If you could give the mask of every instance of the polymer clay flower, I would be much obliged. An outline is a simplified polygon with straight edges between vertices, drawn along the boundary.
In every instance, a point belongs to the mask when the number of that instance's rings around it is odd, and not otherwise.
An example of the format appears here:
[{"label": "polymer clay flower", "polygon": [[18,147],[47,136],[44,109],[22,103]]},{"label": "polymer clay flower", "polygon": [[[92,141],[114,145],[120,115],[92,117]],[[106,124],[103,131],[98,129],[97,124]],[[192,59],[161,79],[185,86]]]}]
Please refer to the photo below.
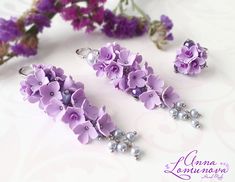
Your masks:
[{"label": "polymer clay flower", "polygon": [[164,81],[157,76],[153,75],[149,75],[147,79],[147,85],[151,90],[155,90],[157,93],[161,93],[163,89],[164,83]]},{"label": "polymer clay flower", "polygon": [[72,94],[71,99],[71,103],[74,105],[72,106],[81,107],[85,99],[86,99],[85,94],[83,89],[79,89],[77,90]]},{"label": "polymer clay flower", "polygon": [[207,65],[206,61],[207,57],[207,49],[203,47],[201,47],[199,43],[195,44],[194,41],[190,40],[186,40],[183,45],[182,49],[177,53],[176,58],[174,64],[174,68],[176,73],[181,73],[187,75],[196,75],[200,73],[202,69],[204,69]]},{"label": "polymer clay flower", "polygon": [[181,52],[178,56],[182,59],[184,63],[188,64],[189,63],[198,57],[198,51],[196,45],[194,45],[190,47],[184,46],[182,47]]},{"label": "polymer clay flower", "polygon": [[156,92],[157,91],[152,90],[148,90],[150,91],[147,91],[143,93],[139,96],[140,101],[142,101],[147,109],[154,109],[156,105],[157,106],[158,106],[162,103],[160,98]]},{"label": "polymer clay flower", "polygon": [[89,119],[93,121],[94,121],[96,120],[98,116],[99,110],[96,106],[92,106],[86,98],[82,104],[81,108],[83,109],[84,113],[85,116]]},{"label": "polymer clay flower", "polygon": [[60,100],[62,99],[62,96],[60,91],[58,90],[60,90],[60,86],[58,82],[56,81],[52,81],[54,82],[51,82],[47,85],[42,85],[44,86],[40,87],[39,91],[41,96],[42,96],[41,100],[42,104],[47,105],[50,101],[50,100],[54,98]]},{"label": "polymer clay flower", "polygon": [[93,65],[93,68],[96,72],[96,76],[99,76],[97,77],[102,76],[105,74],[105,69],[106,65],[102,62],[99,62],[99,61]]},{"label": "polymer clay flower", "polygon": [[149,75],[154,73],[153,68],[150,66],[149,66],[147,62],[145,62],[141,70],[143,70],[147,76],[148,75]]},{"label": "polymer clay flower", "polygon": [[116,55],[113,50],[112,46],[106,46],[108,47],[104,46],[106,47],[102,47],[99,52],[99,56],[98,59],[100,62],[109,63],[115,59],[116,57]]},{"label": "polymer clay flower", "polygon": [[117,60],[118,62],[119,63],[124,66],[127,66],[132,65],[135,60],[137,56],[136,54],[131,52],[130,50],[126,49],[122,49],[119,54],[119,59]]},{"label": "polymer clay flower", "polygon": [[106,137],[110,135],[110,133],[116,129],[116,128],[112,121],[110,116],[107,113],[103,115],[97,119],[97,121],[96,126],[98,130],[102,135],[106,136]]},{"label": "polymer clay flower", "polygon": [[128,82],[127,82],[130,88],[141,87],[145,86],[146,80],[145,82],[144,76],[145,78],[145,72],[141,70],[137,70],[137,71],[130,72],[128,76]]},{"label": "polymer clay flower", "polygon": [[191,75],[195,75],[200,73],[202,68],[201,67],[205,64],[205,60],[201,58],[198,58],[194,60],[189,64],[190,69],[189,67],[189,69],[188,74]]},{"label": "polymer clay flower", "polygon": [[26,99],[31,103],[35,103],[39,101],[41,97],[38,92],[36,92],[34,93],[31,88],[31,87],[26,81],[22,81],[20,84],[21,86],[20,90],[21,94],[25,95],[24,96],[24,99]]},{"label": "polymer clay flower", "polygon": [[98,134],[96,130],[93,126],[89,121],[84,121],[86,122],[80,123],[75,127],[73,131],[74,131],[75,134],[78,134],[78,139],[82,144],[86,144],[91,140],[89,139],[94,139],[98,137]]},{"label": "polymer clay flower", "polygon": [[63,85],[63,90],[65,90],[63,91],[68,90],[73,92],[79,89],[84,89],[84,84],[80,82],[75,82],[71,76],[70,76],[66,77],[66,78]]},{"label": "polymer clay flower", "polygon": [[34,92],[38,91],[41,86],[46,84],[50,82],[49,81],[47,77],[46,78],[45,73],[42,69],[38,69],[38,71],[37,69],[33,75],[29,75],[27,78],[27,82],[30,86],[31,84],[31,90]]},{"label": "polymer clay flower", "polygon": [[113,60],[105,69],[107,77],[112,80],[120,78],[123,76],[123,67],[115,62]]},{"label": "polymer clay flower", "polygon": [[45,109],[46,113],[50,116],[55,117],[64,110],[64,106],[62,102],[61,101],[56,99],[52,99],[48,105],[47,105]]},{"label": "polymer clay flower", "polygon": [[179,101],[179,96],[176,92],[175,94],[173,87],[169,86],[170,87],[165,88],[162,93],[162,100],[165,105],[169,108],[172,108],[177,101]]},{"label": "polymer clay flower", "polygon": [[70,128],[72,129],[79,123],[85,122],[85,119],[83,110],[81,108],[73,107],[67,107],[67,108],[63,116],[62,117],[62,121],[64,121],[64,122],[69,124]]}]

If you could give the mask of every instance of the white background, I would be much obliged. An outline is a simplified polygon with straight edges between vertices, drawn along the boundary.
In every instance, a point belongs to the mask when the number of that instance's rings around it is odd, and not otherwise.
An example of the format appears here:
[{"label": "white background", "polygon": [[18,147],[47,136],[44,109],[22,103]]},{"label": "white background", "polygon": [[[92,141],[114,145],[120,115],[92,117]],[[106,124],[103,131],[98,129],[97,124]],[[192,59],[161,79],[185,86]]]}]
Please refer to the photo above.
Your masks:
[{"label": "white background", "polygon": [[[129,40],[118,41],[122,45],[142,54],[159,75],[170,85],[176,89],[182,98],[191,107],[197,108],[203,115],[202,119],[203,129],[197,130],[191,127],[189,123],[183,122],[176,122],[170,118],[168,112],[160,109],[152,111],[146,110],[142,103],[136,101],[129,96],[114,89],[105,78],[96,78],[93,70],[74,53],[76,49],[82,47],[89,47],[98,48],[104,44],[115,40],[105,37],[99,31],[88,35],[81,32],[74,32],[69,24],[64,22],[60,16],[56,16],[50,29],[46,29],[40,37],[40,47],[38,56],[29,59],[17,58],[0,67],[0,94],[1,98],[0,111],[0,182],[7,182],[76,182],[86,181],[119,182],[123,181],[132,182],[140,182],[144,181],[159,182],[182,181],[173,176],[163,172],[167,163],[174,162],[181,156],[196,148],[199,152],[198,159],[205,160],[226,161],[230,166],[230,171],[224,175],[223,181],[230,182],[235,179],[235,73],[235,35],[235,0],[230,0],[138,0],[137,2],[154,19],[158,19],[161,14],[170,15],[175,25],[173,30],[175,37],[175,41],[169,45],[166,51],[157,50],[151,41],[145,36]],[[145,155],[141,161],[137,162],[129,155],[120,155],[110,154],[104,144],[96,141],[89,145],[83,146],[76,140],[76,136],[71,132],[67,126],[60,122],[54,122],[35,105],[24,102],[19,92],[19,83],[22,78],[17,72],[20,66],[38,63],[52,64],[64,68],[67,74],[71,74],[74,78],[85,83],[86,92],[91,101],[98,106],[106,105],[108,111],[118,126],[127,130],[136,130],[141,136],[136,143],[145,150]],[[176,51],[187,38],[193,39],[209,49],[208,69],[198,76],[193,78],[173,73],[173,62]],[[29,7],[30,0],[0,0],[0,17],[18,16]],[[202,180],[200,175],[192,175],[191,181],[219,181],[215,179]],[[116,2],[110,1],[106,7],[113,7]]]}]

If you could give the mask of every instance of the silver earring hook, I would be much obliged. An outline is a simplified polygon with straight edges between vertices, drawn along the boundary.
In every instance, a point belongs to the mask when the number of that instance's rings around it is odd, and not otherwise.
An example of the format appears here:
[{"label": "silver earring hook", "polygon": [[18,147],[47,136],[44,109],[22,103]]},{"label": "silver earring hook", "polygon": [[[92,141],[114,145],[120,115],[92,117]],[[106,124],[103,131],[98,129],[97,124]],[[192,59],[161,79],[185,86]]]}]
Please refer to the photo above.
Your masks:
[{"label": "silver earring hook", "polygon": [[76,50],[76,54],[77,54],[83,58],[83,59],[87,58],[88,54],[92,52],[93,53],[97,55],[99,54],[99,51],[97,49],[85,48],[80,48]]},{"label": "silver earring hook", "polygon": [[20,72],[18,73],[24,76],[27,76],[32,73],[33,73],[33,70],[31,66],[23,66],[25,67],[21,67],[18,72]]}]

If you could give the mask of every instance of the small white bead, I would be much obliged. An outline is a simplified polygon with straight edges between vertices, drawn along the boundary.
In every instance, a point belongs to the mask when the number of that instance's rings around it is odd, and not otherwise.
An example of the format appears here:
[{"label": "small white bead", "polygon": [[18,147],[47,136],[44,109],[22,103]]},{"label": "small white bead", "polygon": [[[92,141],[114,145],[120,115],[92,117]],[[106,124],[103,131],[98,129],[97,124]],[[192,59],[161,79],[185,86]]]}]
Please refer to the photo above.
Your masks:
[{"label": "small white bead", "polygon": [[132,156],[139,157],[141,153],[141,151],[139,147],[135,146],[133,147],[132,147],[130,152]]},{"label": "small white bead", "polygon": [[108,144],[108,147],[111,152],[115,151],[117,147],[117,143],[116,142],[112,140],[112,142],[111,140]]},{"label": "small white bead", "polygon": [[136,137],[136,133],[132,132],[128,132],[126,135],[126,137],[129,141],[133,142],[134,141]]},{"label": "small white bead", "polygon": [[174,118],[177,118],[178,112],[179,111],[175,108],[171,108],[169,111],[170,115]]},{"label": "small white bead", "polygon": [[117,150],[120,152],[125,152],[127,149],[127,144],[123,143],[119,143],[117,146]]},{"label": "small white bead", "polygon": [[200,125],[199,121],[195,120],[192,120],[192,126],[196,128],[200,128]]},{"label": "small white bead", "polygon": [[88,54],[86,58],[86,62],[87,61],[90,66],[91,64],[91,66],[95,64],[97,59],[97,55],[95,53],[92,52],[88,53]]},{"label": "small white bead", "polygon": [[190,112],[190,115],[194,118],[198,118],[200,115],[196,109],[192,109]]}]

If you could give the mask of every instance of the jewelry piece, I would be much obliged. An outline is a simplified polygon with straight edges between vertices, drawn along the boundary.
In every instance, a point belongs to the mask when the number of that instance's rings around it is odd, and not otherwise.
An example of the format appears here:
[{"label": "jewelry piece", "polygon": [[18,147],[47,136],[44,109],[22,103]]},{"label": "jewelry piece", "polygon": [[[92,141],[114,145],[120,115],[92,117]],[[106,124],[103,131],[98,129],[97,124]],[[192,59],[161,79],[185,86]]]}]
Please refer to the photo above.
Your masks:
[{"label": "jewelry piece", "polygon": [[178,95],[171,86],[165,86],[164,81],[158,76],[154,75],[153,68],[149,66],[147,62],[141,65],[142,60],[142,56],[138,53],[134,53],[127,49],[122,47],[118,44],[114,43],[108,43],[106,46],[102,47],[98,50],[87,48],[79,49],[75,52],[88,62],[96,72],[96,76],[101,76],[106,75],[107,78],[110,79],[116,88],[125,92],[144,103],[145,107],[148,109],[152,109],[160,107],[163,108],[169,108],[170,115],[175,119],[186,120],[191,120],[192,127],[199,128],[200,126],[198,119],[201,115],[194,109],[190,110],[186,110],[186,105],[182,102],[180,100]]},{"label": "jewelry piece", "polygon": [[174,64],[174,68],[176,73],[181,73],[187,75],[196,75],[200,73],[201,71],[202,70],[207,67],[207,61],[206,63],[207,55],[207,48],[201,47],[199,43],[195,43],[194,41],[188,39],[188,40],[185,41],[181,49],[181,50],[178,51],[176,57]]},{"label": "jewelry piece", "polygon": [[33,66],[24,67],[19,70],[19,73],[27,77],[21,83],[21,87],[20,92],[24,95],[24,99],[29,101],[31,103],[39,102],[39,107],[43,110],[50,116],[56,120],[61,120],[68,125],[75,134],[78,135],[78,139],[82,144],[86,144],[95,139],[109,140],[108,145],[108,149],[112,152],[129,152],[138,160],[142,154],[142,151],[136,146],[134,144],[138,132],[129,132],[125,133],[116,127],[110,116],[105,110],[104,106],[98,109],[98,107],[92,105],[86,97],[84,91],[84,85],[80,82],[75,82],[71,76],[66,76],[63,69],[47,65],[31,65]]}]

